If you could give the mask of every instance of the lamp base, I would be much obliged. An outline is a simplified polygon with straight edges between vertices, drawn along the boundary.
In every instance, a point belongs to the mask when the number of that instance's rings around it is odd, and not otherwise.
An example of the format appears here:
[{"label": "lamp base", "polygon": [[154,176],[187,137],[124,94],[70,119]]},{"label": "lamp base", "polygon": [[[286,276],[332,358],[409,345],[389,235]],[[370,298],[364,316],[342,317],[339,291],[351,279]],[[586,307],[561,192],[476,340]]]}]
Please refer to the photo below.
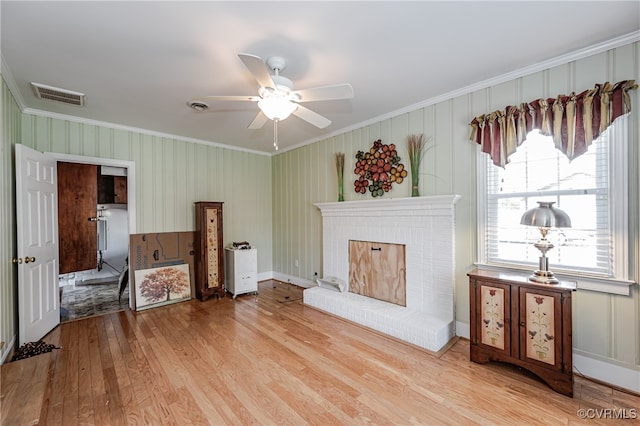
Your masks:
[{"label": "lamp base", "polygon": [[529,278],[530,281],[532,281],[543,284],[556,284],[560,281],[555,277],[553,272],[548,270],[545,271],[541,270],[536,270]]}]

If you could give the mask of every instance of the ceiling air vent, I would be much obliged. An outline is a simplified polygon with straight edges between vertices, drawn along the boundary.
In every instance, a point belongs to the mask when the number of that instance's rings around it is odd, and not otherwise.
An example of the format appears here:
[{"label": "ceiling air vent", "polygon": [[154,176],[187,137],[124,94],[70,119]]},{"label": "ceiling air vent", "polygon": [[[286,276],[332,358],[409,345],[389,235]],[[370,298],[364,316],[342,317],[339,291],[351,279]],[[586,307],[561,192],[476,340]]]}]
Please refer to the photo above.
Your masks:
[{"label": "ceiling air vent", "polygon": [[83,93],[75,92],[63,89],[40,84],[31,82],[31,86],[37,98],[51,100],[69,104],[79,106],[85,106],[85,96]]}]

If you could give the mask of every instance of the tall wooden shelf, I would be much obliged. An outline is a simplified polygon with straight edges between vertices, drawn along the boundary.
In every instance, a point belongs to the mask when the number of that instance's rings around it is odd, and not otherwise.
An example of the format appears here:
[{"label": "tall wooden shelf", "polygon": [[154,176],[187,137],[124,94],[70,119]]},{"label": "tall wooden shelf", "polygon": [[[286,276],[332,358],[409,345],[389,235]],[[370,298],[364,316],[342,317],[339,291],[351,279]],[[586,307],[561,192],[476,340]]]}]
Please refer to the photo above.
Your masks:
[{"label": "tall wooden shelf", "polygon": [[470,360],[479,363],[494,361],[507,362],[521,367],[535,374],[556,391],[569,396],[573,396],[572,333],[572,293],[576,288],[576,283],[563,281],[557,284],[548,285],[531,282],[526,274],[510,274],[493,271],[475,270],[468,274],[470,281]]},{"label": "tall wooden shelf", "polygon": [[224,285],[223,222],[223,202],[202,202],[195,202],[196,227],[194,245],[196,250],[195,257],[196,289],[196,295],[202,302],[212,296],[224,297],[225,293]]}]

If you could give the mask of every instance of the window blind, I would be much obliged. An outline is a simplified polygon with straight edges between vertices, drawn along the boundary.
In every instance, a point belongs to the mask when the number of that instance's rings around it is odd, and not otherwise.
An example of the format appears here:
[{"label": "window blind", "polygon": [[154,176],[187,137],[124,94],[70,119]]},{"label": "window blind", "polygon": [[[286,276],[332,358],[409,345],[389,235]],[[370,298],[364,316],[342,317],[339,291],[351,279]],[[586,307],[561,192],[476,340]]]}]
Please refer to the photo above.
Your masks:
[{"label": "window blind", "polygon": [[538,229],[520,225],[520,217],[528,209],[536,206],[538,201],[554,201],[556,206],[565,211],[572,220],[572,228],[554,229],[547,235],[555,247],[547,253],[553,270],[613,276],[613,236],[611,222],[611,200],[609,164],[609,132],[604,132],[590,147],[588,152],[570,162],[554,145],[552,138],[534,131],[510,158],[504,169],[494,165],[490,158],[486,158],[486,202],[485,253],[487,263],[536,265],[540,252],[531,244],[541,238]]}]

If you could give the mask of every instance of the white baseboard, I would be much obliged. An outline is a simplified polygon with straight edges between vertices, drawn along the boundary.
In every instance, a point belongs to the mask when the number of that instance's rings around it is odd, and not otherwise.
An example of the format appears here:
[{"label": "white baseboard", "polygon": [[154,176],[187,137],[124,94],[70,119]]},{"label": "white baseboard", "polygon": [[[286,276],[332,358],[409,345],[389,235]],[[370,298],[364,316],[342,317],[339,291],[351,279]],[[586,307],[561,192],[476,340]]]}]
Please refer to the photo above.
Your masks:
[{"label": "white baseboard", "polygon": [[273,272],[271,271],[267,272],[258,273],[257,278],[258,281],[263,281],[271,279],[273,279]]},{"label": "white baseboard", "polygon": [[272,271],[267,272],[258,274],[258,280],[261,281],[263,280],[272,279],[287,283],[290,283],[304,288],[308,288],[313,287],[317,285],[315,282],[298,277],[288,275]]},{"label": "white baseboard", "polygon": [[617,365],[578,354],[577,355],[574,350],[573,355],[574,372],[583,376],[591,378],[622,388],[627,389],[636,393],[640,393],[640,371]]},{"label": "white baseboard", "polygon": [[4,364],[8,355],[12,350],[14,347],[16,339],[16,335],[12,336],[11,340],[3,349],[0,360],[0,364]]},{"label": "white baseboard", "polygon": [[455,324],[456,329],[455,330],[455,335],[461,337],[468,339],[470,339],[470,327],[469,323],[459,322],[461,321],[456,321]]}]

